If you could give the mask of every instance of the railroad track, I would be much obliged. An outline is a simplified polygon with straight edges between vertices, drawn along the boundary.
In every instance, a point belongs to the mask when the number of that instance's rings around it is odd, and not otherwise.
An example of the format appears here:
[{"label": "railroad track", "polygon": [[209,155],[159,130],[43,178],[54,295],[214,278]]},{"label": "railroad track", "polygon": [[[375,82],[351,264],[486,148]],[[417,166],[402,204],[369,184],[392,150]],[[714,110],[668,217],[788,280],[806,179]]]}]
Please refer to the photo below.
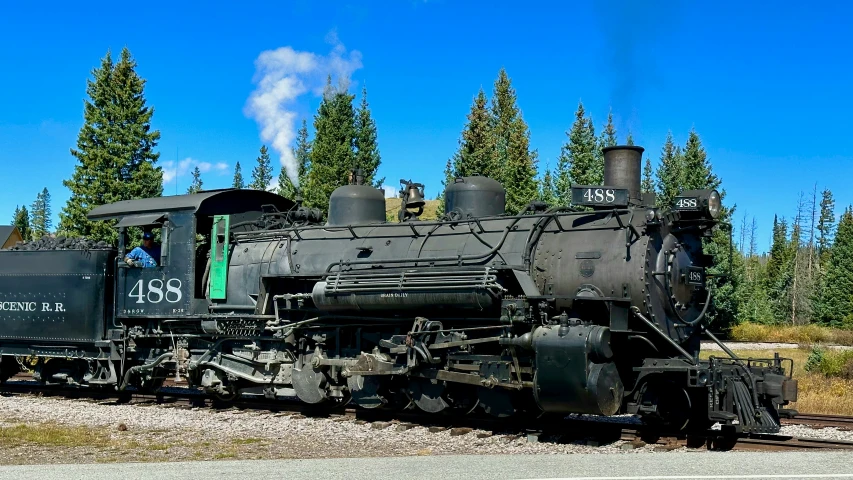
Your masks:
[{"label": "railroad track", "polygon": [[781,423],[791,425],[809,425],[817,428],[834,427],[844,430],[849,430],[853,431],[853,416],[828,415],[822,414],[800,414],[795,417],[790,419],[783,419]]},{"label": "railroad track", "polygon": [[[517,419],[462,415],[423,414],[418,412],[380,409],[370,410],[342,405],[331,407],[318,407],[295,401],[270,400],[257,398],[240,398],[226,402],[215,399],[195,390],[175,386],[165,387],[157,393],[141,393],[131,388],[120,394],[116,391],[46,387],[26,377],[20,377],[15,381],[8,381],[0,386],[0,395],[36,395],[94,401],[110,401],[121,404],[159,405],[172,408],[209,408],[215,410],[244,410],[265,411],[307,417],[348,417],[354,422],[373,423],[375,428],[386,428],[392,426],[403,429],[419,425],[434,431],[469,432],[474,429],[490,431],[495,434],[526,436],[529,441],[585,442],[593,446],[603,445],[622,440],[632,449],[655,444],[655,450],[666,451],[684,448],[722,450],[759,451],[778,451],[826,449],[853,450],[853,442],[777,435],[754,435],[739,437],[736,442],[724,438],[658,435],[641,424],[584,416],[524,418]],[[824,426],[853,426],[853,418],[827,415],[802,415],[794,419],[786,419],[784,423]]]}]

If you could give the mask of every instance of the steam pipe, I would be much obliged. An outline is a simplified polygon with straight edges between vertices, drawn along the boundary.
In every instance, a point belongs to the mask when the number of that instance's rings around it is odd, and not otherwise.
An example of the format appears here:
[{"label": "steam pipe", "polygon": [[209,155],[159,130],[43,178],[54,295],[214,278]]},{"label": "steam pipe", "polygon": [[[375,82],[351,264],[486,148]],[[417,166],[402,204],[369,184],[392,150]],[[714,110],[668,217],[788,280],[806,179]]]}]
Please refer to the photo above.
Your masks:
[{"label": "steam pipe", "polygon": [[146,364],[132,367],[126,371],[125,375],[121,384],[118,390],[123,391],[125,390],[129,382],[131,377],[134,373],[146,370],[151,370],[167,359],[173,357],[175,353],[169,352],[163,354],[153,361],[153,362]]},{"label": "steam pipe", "polygon": [[658,329],[653,323],[644,316],[643,316],[638,307],[634,306],[630,310],[653,331],[657,333],[674,348],[685,357],[690,364],[695,365],[696,363],[693,357],[679,345],[663,332]]}]

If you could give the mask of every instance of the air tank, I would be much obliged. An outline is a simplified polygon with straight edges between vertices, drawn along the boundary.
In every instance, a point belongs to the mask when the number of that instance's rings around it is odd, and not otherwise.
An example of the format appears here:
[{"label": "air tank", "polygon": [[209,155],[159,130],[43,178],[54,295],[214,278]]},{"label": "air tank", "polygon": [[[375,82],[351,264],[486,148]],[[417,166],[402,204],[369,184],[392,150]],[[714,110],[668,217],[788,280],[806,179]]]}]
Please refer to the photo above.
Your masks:
[{"label": "air tank", "polygon": [[329,210],[327,225],[332,226],[360,225],[382,223],[386,221],[385,208],[385,196],[380,190],[367,185],[345,185],[335,189],[330,197]]},{"label": "air tank", "polygon": [[604,160],[604,185],[612,187],[628,189],[629,195],[629,202],[636,204],[640,204],[642,200],[641,189],[641,168],[643,147],[633,146],[613,146],[603,148]]},{"label": "air tank", "polygon": [[445,214],[455,211],[465,218],[472,218],[501,215],[505,213],[505,207],[506,191],[500,183],[490,178],[481,176],[459,177],[445,189]]}]

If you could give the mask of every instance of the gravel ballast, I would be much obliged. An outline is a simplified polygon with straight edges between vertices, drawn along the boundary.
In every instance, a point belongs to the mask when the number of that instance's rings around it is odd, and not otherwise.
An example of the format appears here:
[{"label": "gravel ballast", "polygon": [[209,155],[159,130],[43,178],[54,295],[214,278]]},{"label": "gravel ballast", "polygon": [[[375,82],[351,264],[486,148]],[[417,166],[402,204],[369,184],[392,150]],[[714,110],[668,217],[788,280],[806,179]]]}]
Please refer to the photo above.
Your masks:
[{"label": "gravel ballast", "polygon": [[[328,458],[465,454],[572,454],[576,453],[623,454],[661,451],[658,445],[644,445],[634,448],[628,442],[618,441],[603,445],[576,439],[563,442],[558,438],[544,438],[537,442],[528,441],[527,436],[515,434],[504,435],[477,429],[435,429],[384,422],[368,423],[347,417],[317,418],[291,414],[244,410],[222,410],[177,408],[166,404],[135,404],[117,405],[113,403],[28,396],[0,397],[0,426],[49,424],[89,428],[102,439],[95,442],[82,440],[78,446],[68,447],[21,445],[4,445],[8,463],[38,463],[199,460],[245,458],[269,459],[300,458]],[[853,441],[853,433],[832,428],[814,429],[803,426],[785,426],[781,434],[788,435]],[[673,451],[698,452],[681,448]]]}]

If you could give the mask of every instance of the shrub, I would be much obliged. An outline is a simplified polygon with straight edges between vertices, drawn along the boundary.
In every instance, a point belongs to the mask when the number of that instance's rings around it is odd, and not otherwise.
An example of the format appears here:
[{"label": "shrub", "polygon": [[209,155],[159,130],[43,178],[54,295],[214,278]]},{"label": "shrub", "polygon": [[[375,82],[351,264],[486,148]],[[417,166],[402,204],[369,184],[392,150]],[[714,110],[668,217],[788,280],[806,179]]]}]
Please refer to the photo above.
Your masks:
[{"label": "shrub", "polygon": [[813,372],[818,371],[820,366],[823,361],[824,355],[824,350],[816,346],[815,345],[809,355],[805,365],[804,366],[805,371],[809,372]]},{"label": "shrub", "polygon": [[826,377],[835,377],[849,379],[853,379],[853,351],[847,350],[827,350],[814,346],[811,352],[804,367],[806,371],[820,374]]}]

